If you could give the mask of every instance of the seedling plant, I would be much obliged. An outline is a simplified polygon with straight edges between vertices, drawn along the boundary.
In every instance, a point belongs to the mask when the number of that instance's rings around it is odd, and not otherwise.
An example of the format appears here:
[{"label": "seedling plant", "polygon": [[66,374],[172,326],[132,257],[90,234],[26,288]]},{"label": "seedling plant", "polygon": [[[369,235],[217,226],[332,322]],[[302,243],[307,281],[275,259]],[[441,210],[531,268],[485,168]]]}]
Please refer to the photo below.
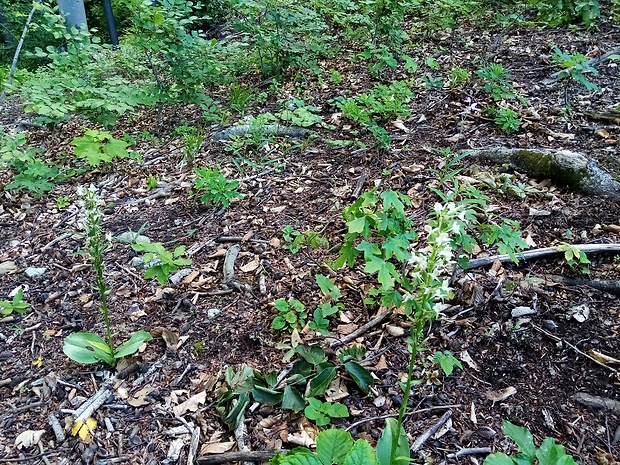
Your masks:
[{"label": "seedling plant", "polygon": [[31,305],[23,299],[24,293],[22,288],[20,287],[14,295],[11,300],[0,300],[0,314],[5,315],[9,315],[15,313],[24,314]]},{"label": "seedling plant", "polygon": [[177,271],[180,267],[192,265],[192,259],[183,258],[186,248],[185,246],[178,246],[172,251],[167,250],[163,244],[146,241],[132,243],[132,250],[139,252],[144,252],[143,261],[146,268],[144,275],[145,279],[156,278],[160,285],[164,285],[168,282],[170,273]]},{"label": "seedling plant", "polygon": [[193,170],[197,175],[194,187],[199,194],[202,194],[201,199],[202,202],[209,203],[215,206],[220,206],[226,208],[230,205],[231,200],[243,198],[243,195],[237,191],[239,181],[228,181],[224,175],[217,167],[211,168],[198,167]]}]

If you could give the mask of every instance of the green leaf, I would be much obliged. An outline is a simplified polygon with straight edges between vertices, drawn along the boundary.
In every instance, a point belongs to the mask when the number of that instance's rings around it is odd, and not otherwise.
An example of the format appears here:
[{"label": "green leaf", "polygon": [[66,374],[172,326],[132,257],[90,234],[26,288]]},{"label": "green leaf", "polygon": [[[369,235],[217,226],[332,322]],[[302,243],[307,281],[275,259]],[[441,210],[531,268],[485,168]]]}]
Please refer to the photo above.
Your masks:
[{"label": "green leaf", "polygon": [[339,250],[339,257],[332,263],[332,268],[336,270],[342,268],[346,263],[350,269],[354,266],[357,257],[360,253],[350,242],[346,242]]},{"label": "green leaf", "polygon": [[301,345],[296,348],[296,352],[307,362],[311,364],[316,366],[323,362],[327,359],[325,353],[321,347],[317,345],[311,346],[307,346]]},{"label": "green leaf", "polygon": [[304,409],[305,405],[305,401],[301,395],[296,389],[289,385],[285,386],[282,401],[282,408],[285,409],[294,411],[295,413],[299,412]]},{"label": "green leaf", "polygon": [[340,290],[332,282],[329,278],[318,273],[315,277],[316,281],[320,288],[323,293],[328,296],[333,300],[338,300],[341,296]]},{"label": "green leaf", "polygon": [[156,26],[160,26],[164,21],[164,15],[161,13],[158,12],[154,14],[153,18],[153,22]]},{"label": "green leaf", "polygon": [[341,465],[379,465],[376,452],[365,440],[361,439],[356,441],[351,449],[345,457]]},{"label": "green leaf", "polygon": [[396,269],[393,263],[387,262],[382,258],[372,255],[368,258],[364,270],[367,273],[372,274],[376,272],[378,273],[377,281],[383,286],[381,287],[389,288],[393,287],[395,281],[393,277],[393,273],[396,273]]},{"label": "green leaf", "polygon": [[124,358],[123,357],[134,354],[140,347],[144,342],[149,341],[153,339],[151,334],[145,331],[137,331],[132,334],[129,340],[128,340],[116,348],[114,355],[116,359]]},{"label": "green leaf", "polygon": [[[410,456],[409,447],[406,435],[403,428],[398,423],[396,419],[389,417],[386,421],[386,425],[378,442],[377,441],[376,452],[380,465],[408,465]],[[395,452],[395,458],[394,462],[390,462],[392,447],[395,441],[397,441]]]},{"label": "green leaf", "polygon": [[272,322],[271,327],[271,328],[275,330],[279,330],[283,329],[286,325],[286,320],[281,316],[277,316],[277,318],[276,316]]},{"label": "green leaf", "polygon": [[515,465],[513,459],[504,453],[499,452],[492,454],[488,455],[485,459],[483,465]]},{"label": "green leaf", "polygon": [[238,400],[235,406],[226,416],[223,421],[228,427],[232,430],[236,429],[246,409],[250,402],[250,396],[248,392],[245,392],[240,395]]},{"label": "green leaf", "polygon": [[380,194],[380,196],[383,200],[383,209],[386,211],[390,210],[390,208],[394,208],[399,215],[405,216],[405,212],[404,208],[405,206],[401,200],[401,194],[397,192],[393,191],[385,191]]},{"label": "green leaf", "polygon": [[334,403],[327,402],[323,404],[323,410],[329,417],[334,418],[345,418],[349,416],[348,408],[344,404],[336,402]]},{"label": "green leaf", "polygon": [[320,460],[310,451],[304,448],[296,448],[291,451],[285,456],[280,458],[277,465],[322,465]]},{"label": "green leaf", "polygon": [[371,375],[369,371],[363,367],[358,363],[354,361],[349,361],[344,364],[345,370],[350,374],[354,381],[363,392],[367,394],[369,386],[374,385],[374,380]]},{"label": "green leaf", "polygon": [[255,386],[252,392],[252,396],[256,402],[264,404],[276,405],[282,401],[283,395],[281,392],[275,390],[260,386]]},{"label": "green leaf", "polygon": [[71,359],[79,363],[88,364],[93,364],[102,361],[112,366],[116,363],[114,355],[109,347],[102,338],[95,334],[83,332],[77,332],[71,334],[65,338],[63,346],[63,352]]},{"label": "green leaf", "polygon": [[518,426],[504,419],[502,426],[503,433],[510,438],[517,444],[519,451],[523,453],[533,462],[536,452],[536,447],[533,440],[533,436],[527,428]]},{"label": "green leaf", "polygon": [[325,465],[340,464],[353,446],[354,442],[350,433],[341,429],[331,429],[320,432],[316,440],[316,453],[322,464]]},{"label": "green leaf", "polygon": [[367,262],[372,256],[381,256],[381,252],[380,248],[376,244],[368,242],[369,241],[364,240],[355,248],[364,253],[364,257]]},{"label": "green leaf", "polygon": [[314,397],[323,395],[331,383],[337,376],[337,371],[334,365],[328,364],[324,365],[329,365],[324,368],[314,377],[310,381],[310,389],[307,396]]},{"label": "green leaf", "polygon": [[366,216],[362,216],[354,219],[346,223],[348,227],[348,232],[351,233],[362,234],[363,237],[367,237],[370,233],[370,222]]}]

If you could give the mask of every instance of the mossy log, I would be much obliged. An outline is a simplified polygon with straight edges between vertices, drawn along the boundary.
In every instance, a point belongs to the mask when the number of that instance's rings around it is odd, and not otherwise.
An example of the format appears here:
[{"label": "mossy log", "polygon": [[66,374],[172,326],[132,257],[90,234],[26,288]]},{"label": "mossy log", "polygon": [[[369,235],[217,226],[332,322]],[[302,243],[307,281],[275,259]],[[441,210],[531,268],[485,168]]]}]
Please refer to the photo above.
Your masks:
[{"label": "mossy log", "polygon": [[294,138],[298,138],[302,139],[314,134],[314,131],[298,127],[289,127],[276,124],[270,124],[266,125],[245,125],[233,126],[221,131],[211,134],[211,139],[221,141],[230,139],[234,137],[244,136],[253,132],[254,131],[267,136],[277,136]]},{"label": "mossy log", "polygon": [[495,147],[473,151],[472,157],[500,164],[507,164],[531,177],[542,179],[550,179],[559,185],[565,186],[590,195],[602,195],[617,201],[620,200],[620,183],[612,175],[601,168],[596,161],[589,158],[582,153],[565,150],[527,149],[516,149],[501,147]]}]

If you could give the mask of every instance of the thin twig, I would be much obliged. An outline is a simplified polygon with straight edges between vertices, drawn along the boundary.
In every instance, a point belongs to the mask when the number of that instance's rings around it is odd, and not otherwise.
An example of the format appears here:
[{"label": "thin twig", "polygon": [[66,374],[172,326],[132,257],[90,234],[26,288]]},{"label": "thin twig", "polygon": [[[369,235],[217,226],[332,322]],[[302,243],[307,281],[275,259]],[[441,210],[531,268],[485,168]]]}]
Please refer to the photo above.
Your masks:
[{"label": "thin twig", "polygon": [[371,329],[380,324],[387,319],[392,315],[392,309],[380,314],[370,321],[348,335],[332,343],[330,346],[331,349],[334,349],[346,344],[354,340]]},{"label": "thin twig", "polygon": [[452,416],[452,410],[447,410],[444,414],[436,423],[416,439],[410,449],[412,453],[417,452],[429,438],[435,434]]}]

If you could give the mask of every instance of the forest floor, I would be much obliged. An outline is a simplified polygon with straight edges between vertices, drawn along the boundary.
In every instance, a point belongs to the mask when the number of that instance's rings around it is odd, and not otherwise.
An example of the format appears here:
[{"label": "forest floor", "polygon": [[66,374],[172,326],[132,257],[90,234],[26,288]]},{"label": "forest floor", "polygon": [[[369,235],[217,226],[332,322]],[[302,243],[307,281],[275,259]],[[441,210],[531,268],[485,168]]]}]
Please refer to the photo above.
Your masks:
[{"label": "forest floor", "polygon": [[[619,164],[620,121],[599,121],[592,115],[616,111],[620,100],[620,70],[614,61],[598,65],[597,92],[590,92],[574,81],[543,83],[557,68],[550,58],[549,44],[599,55],[620,45],[620,30],[604,25],[600,31],[521,29],[486,31],[455,30],[425,40],[411,54],[420,63],[433,54],[443,69],[468,66],[472,56],[505,64],[518,91],[528,100],[519,132],[508,136],[471,104],[488,99],[480,85],[461,90],[418,88],[410,104],[411,116],[388,130],[394,141],[388,151],[359,146],[340,147],[328,141],[361,139],[327,102],[348,89],[359,94],[375,86],[364,63],[337,60],[320,64],[324,70],[336,69],[344,79],[338,84],[309,75],[302,82],[282,84],[280,99],[293,94],[322,109],[322,120],[337,127],[332,132],[321,128],[309,143],[276,137],[254,157],[262,159],[241,174],[224,142],[206,139],[194,163],[200,166],[220,165],[229,179],[239,179],[242,198],[223,211],[206,205],[190,194],[194,176],[191,167],[182,165],[182,138],[173,136],[175,126],[201,124],[199,112],[194,107],[166,109],[158,128],[154,109],[124,119],[112,132],[134,136],[142,162],[126,159],[65,181],[40,200],[6,190],[0,200],[0,299],[21,285],[32,309],[0,320],[0,463],[163,463],[176,438],[184,445],[177,463],[186,463],[191,435],[174,436],[170,429],[188,424],[200,427],[199,455],[237,449],[235,435],[227,430],[215,408],[225,368],[247,365],[263,373],[287,367],[277,343],[290,342],[287,333],[271,330],[275,299],[295,297],[312,310],[321,297],[313,275],[329,275],[342,292],[343,311],[331,322],[329,339],[304,330],[302,342],[326,346],[376,317],[378,308],[363,303],[370,278],[360,268],[332,270],[324,264],[337,256],[333,250],[302,248],[296,255],[286,248],[282,228],[322,231],[332,247],[340,244],[345,227],[341,209],[352,203],[361,176],[366,190],[375,185],[409,194],[415,204],[408,212],[419,230],[438,197],[425,187],[437,182],[429,168],[439,167],[444,158],[428,148],[450,147],[455,151],[494,146],[568,149],[584,153],[614,173]],[[482,462],[484,455],[449,456],[466,447],[515,452],[501,431],[504,418],[529,428],[537,443],[554,436],[580,464],[612,465],[620,454],[620,412],[583,405],[577,393],[620,401],[620,365],[593,362],[597,353],[620,359],[620,299],[586,285],[559,284],[557,276],[619,281],[620,265],[613,253],[590,254],[590,276],[579,275],[559,256],[473,269],[456,277],[452,306],[427,330],[426,351],[419,355],[411,406],[404,428],[413,441],[450,411],[451,419],[412,456],[416,463]],[[62,353],[63,338],[76,329],[104,333],[91,263],[80,251],[84,242],[72,232],[77,228],[76,188],[93,184],[105,202],[103,228],[114,235],[144,229],[142,234],[171,248],[186,244],[193,261],[190,274],[163,287],[143,278],[130,245],[113,242],[104,254],[112,323],[119,340],[141,328],[158,336],[135,357],[137,371],[114,384],[114,395],[93,416],[98,425],[85,441],[70,435],[59,443],[47,419],[53,413],[63,426],[77,405],[93,395],[112,374],[105,365],[79,366]],[[533,190],[522,197],[478,185],[491,199],[489,212],[520,222],[524,237],[535,247],[552,247],[562,243],[619,243],[620,205],[608,199],[586,196],[546,181],[465,158],[461,175],[473,178],[476,172],[507,173]],[[384,425],[383,416],[396,413],[402,398],[398,383],[408,367],[407,318],[396,314],[356,339],[368,348],[363,364],[377,379],[368,396],[345,377],[339,390],[351,416],[333,421],[342,428],[360,422],[350,432],[374,443]],[[313,438],[318,430],[302,415],[261,404],[245,413],[246,441],[251,451],[296,447],[294,436]],[[28,142],[45,147],[47,154],[72,153],[68,142],[80,134],[83,121],[72,119],[50,130],[29,128]],[[222,266],[225,253],[234,244],[241,246],[235,269],[236,288],[222,287]],[[445,377],[431,356],[437,350],[451,350],[464,366]],[[37,444],[18,451],[14,440],[25,431],[44,431]],[[246,114],[275,111],[276,95],[262,104],[252,104]],[[0,123],[10,130],[21,119],[17,105],[13,114],[2,115]],[[146,181],[150,174],[159,180],[159,187],[149,191]],[[59,210],[55,199],[66,195],[72,202]],[[526,306],[532,313],[519,317],[513,310]],[[476,258],[497,254],[491,249],[478,251]],[[144,130],[158,137],[147,141]]]}]

